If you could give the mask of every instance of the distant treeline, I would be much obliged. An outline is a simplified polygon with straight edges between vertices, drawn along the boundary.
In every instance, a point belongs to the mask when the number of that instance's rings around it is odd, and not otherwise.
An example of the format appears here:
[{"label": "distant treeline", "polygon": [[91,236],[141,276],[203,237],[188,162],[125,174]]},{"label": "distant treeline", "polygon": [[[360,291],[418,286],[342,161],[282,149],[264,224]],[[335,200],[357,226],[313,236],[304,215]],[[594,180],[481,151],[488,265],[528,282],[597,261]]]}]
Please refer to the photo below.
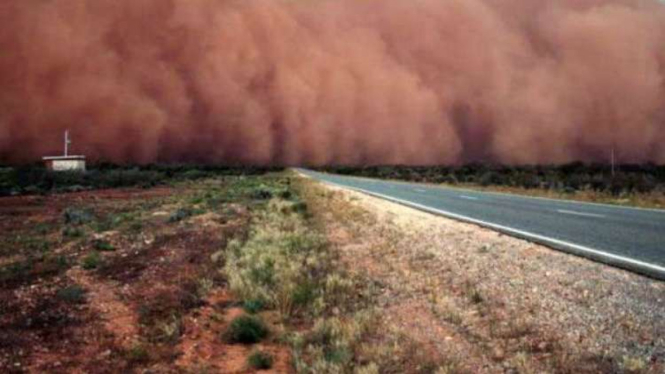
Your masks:
[{"label": "distant treeline", "polygon": [[119,166],[105,163],[91,166],[86,172],[51,172],[41,165],[27,165],[15,167],[0,167],[0,196],[70,192],[98,189],[128,187],[134,187],[147,188],[179,180],[193,180],[205,178],[224,176],[255,175],[273,171],[279,171],[283,168],[230,166],[198,165],[158,165],[136,166]]},{"label": "distant treeline", "polygon": [[546,189],[572,193],[579,190],[590,190],[610,193],[617,196],[623,193],[632,193],[665,192],[665,167],[651,164],[639,165],[618,165],[613,176],[610,165],[572,163],[559,166],[508,166],[477,164],[454,166],[411,167],[403,166],[342,167],[327,167],[319,170],[338,174],[429,183],[466,184],[474,184],[482,186],[503,186],[533,189]]}]

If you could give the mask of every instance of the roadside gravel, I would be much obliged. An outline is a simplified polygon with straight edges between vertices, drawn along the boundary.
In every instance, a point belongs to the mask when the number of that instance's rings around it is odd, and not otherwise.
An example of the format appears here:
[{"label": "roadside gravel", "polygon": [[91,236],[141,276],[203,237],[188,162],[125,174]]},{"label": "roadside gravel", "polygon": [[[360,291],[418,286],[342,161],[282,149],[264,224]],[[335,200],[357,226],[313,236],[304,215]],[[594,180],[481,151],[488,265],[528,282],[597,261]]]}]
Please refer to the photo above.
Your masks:
[{"label": "roadside gravel", "polygon": [[365,274],[379,284],[382,292],[378,302],[383,312],[386,328],[400,329],[422,343],[457,371],[468,372],[643,372],[662,373],[665,369],[665,283],[616,269],[472,225],[425,213],[359,193],[326,186],[321,202],[327,211],[324,220],[331,242],[335,244],[351,271]]}]

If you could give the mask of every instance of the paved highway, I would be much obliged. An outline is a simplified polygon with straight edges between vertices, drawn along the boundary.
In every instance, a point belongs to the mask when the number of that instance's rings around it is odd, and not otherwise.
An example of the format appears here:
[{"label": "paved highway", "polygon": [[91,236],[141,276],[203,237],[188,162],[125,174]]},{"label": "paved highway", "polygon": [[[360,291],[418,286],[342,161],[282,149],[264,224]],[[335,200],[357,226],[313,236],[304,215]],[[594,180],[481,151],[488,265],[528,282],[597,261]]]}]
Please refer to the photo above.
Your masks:
[{"label": "paved highway", "polygon": [[412,183],[385,181],[320,173],[302,169],[297,170],[301,173],[324,182],[356,190],[422,210],[477,224],[561,250],[654,277],[665,281],[665,210],[653,210],[530,197],[497,193],[492,193]]}]

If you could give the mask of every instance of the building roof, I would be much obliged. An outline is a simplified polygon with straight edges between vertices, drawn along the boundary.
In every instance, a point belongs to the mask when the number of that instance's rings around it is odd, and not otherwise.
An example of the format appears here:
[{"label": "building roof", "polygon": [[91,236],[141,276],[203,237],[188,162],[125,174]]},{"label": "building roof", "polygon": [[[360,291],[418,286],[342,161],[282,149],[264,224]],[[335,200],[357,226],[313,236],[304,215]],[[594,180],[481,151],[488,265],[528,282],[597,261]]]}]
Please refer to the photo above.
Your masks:
[{"label": "building roof", "polygon": [[79,155],[75,155],[71,156],[51,156],[43,157],[43,161],[64,161],[81,160],[85,160],[86,158],[85,156]]}]

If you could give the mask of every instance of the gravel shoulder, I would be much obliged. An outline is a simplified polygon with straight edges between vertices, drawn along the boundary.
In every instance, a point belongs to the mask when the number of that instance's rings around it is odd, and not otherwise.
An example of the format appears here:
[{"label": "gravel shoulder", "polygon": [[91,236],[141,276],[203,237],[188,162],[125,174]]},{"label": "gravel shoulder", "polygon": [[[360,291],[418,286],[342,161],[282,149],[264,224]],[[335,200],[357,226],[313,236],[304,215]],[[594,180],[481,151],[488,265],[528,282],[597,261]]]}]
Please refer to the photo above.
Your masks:
[{"label": "gravel shoulder", "polygon": [[330,241],[339,251],[349,270],[368,276],[381,290],[378,302],[387,331],[399,331],[420,342],[427,351],[448,363],[453,372],[638,372],[661,373],[665,368],[665,284],[472,225],[425,213],[362,194],[312,182],[319,191],[313,213],[320,215]]}]

